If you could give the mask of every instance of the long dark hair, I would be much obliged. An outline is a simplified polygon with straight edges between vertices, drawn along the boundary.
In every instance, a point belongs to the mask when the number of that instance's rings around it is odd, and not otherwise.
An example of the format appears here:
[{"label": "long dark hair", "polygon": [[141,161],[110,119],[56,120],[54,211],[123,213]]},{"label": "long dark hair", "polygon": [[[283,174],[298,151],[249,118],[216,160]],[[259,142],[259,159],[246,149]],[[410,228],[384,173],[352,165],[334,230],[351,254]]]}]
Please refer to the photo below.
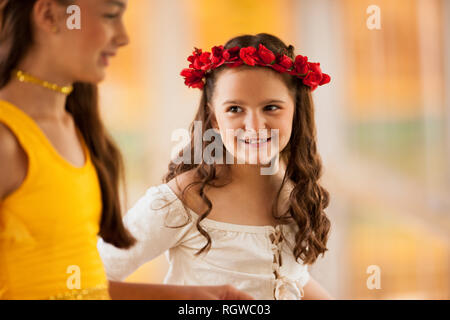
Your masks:
[{"label": "long dark hair", "polygon": [[[123,160],[120,152],[105,129],[100,117],[99,111],[97,86],[89,83],[75,83],[73,92],[66,99],[66,110],[72,115],[76,125],[80,131],[90,151],[92,160],[97,172],[101,189],[102,199],[102,215],[99,234],[107,242],[121,248],[128,248],[135,243],[135,240],[125,228],[122,221],[119,187],[120,182],[123,178]],[[10,81],[12,72],[32,47],[33,41],[33,33],[31,21],[31,15],[36,0],[0,0],[0,89],[6,86]],[[72,1],[66,0],[56,0],[64,6]]]},{"label": "long dark hair", "polygon": [[[296,243],[293,252],[296,259],[302,259],[305,264],[313,264],[318,256],[328,250],[326,246],[330,229],[330,222],[324,211],[329,203],[329,193],[320,185],[318,181],[322,173],[322,163],[316,147],[316,130],[314,116],[314,108],[310,88],[306,86],[297,78],[287,75],[283,75],[286,84],[294,93],[296,103],[291,136],[287,146],[280,154],[281,159],[286,165],[286,169],[282,184],[276,196],[272,209],[272,216],[278,220],[293,218],[299,228],[295,238]],[[208,164],[203,161],[199,164],[176,163],[172,161],[164,178],[165,183],[183,173],[193,169],[194,175],[194,181],[188,184],[182,191],[182,197],[183,203],[187,191],[195,186],[199,186],[198,191],[200,196],[208,207],[201,213],[196,225],[200,233],[206,238],[207,244],[196,253],[207,252],[211,246],[211,238],[200,222],[210,214],[213,204],[204,191],[207,186],[218,187],[214,182],[218,177],[216,164]],[[223,48],[227,49],[237,46],[241,48],[251,46],[258,48],[260,43],[276,54],[285,54],[294,59],[294,47],[285,45],[280,39],[272,35],[262,33],[255,35],[244,35],[229,40]],[[213,111],[208,105],[212,98],[217,78],[224,65],[207,74],[205,83],[195,121],[202,121],[202,133],[209,129],[213,128]],[[292,185],[288,201],[288,209],[280,214],[278,208],[281,192],[286,183]],[[191,143],[178,155],[189,154],[194,159],[194,124],[190,127]],[[203,150],[212,142],[203,141]],[[224,147],[223,154],[227,151]]]}]

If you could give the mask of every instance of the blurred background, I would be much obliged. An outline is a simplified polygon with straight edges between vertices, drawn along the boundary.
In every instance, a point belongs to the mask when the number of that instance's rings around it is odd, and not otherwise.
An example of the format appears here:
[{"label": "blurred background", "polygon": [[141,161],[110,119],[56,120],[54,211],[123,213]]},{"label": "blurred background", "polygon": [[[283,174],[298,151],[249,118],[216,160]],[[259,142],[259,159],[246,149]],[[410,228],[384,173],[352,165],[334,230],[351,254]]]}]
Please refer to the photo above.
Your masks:
[{"label": "blurred background", "polygon": [[[146,0],[130,1],[125,21],[132,41],[113,62],[106,81],[101,86],[102,111],[107,124],[124,153],[127,172],[127,207],[131,206],[151,186],[160,184],[176,142],[170,141],[174,129],[189,127],[197,107],[201,92],[185,87],[179,72],[188,65],[186,59],[195,47],[208,49],[240,34],[272,33],[296,48],[296,53],[306,55],[313,61],[320,61],[323,71],[331,75],[332,83],[314,91],[319,148],[324,164],[323,184],[331,194],[331,202],[326,211],[332,223],[328,252],[309,269],[313,277],[337,299],[450,299],[450,252],[449,248],[450,220],[450,1],[446,0],[185,0]],[[169,265],[162,256],[139,268],[127,281],[162,283]],[[380,273],[380,289],[369,289],[367,282],[373,271],[368,266],[378,266]],[[369,28],[378,13],[380,18],[379,28]]]}]

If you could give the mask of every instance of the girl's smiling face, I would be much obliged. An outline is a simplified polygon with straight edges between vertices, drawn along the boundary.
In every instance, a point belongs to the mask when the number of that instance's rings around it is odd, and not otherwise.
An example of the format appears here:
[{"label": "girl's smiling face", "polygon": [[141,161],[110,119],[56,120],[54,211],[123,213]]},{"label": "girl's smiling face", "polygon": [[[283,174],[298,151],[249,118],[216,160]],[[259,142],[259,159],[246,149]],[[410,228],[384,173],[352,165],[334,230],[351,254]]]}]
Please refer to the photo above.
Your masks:
[{"label": "girl's smiling face", "polygon": [[[76,81],[93,83],[97,83],[103,80],[105,76],[105,70],[109,64],[109,60],[116,55],[119,49],[129,43],[129,39],[123,21],[123,16],[129,0],[77,0],[72,3],[76,5],[80,8],[80,15],[81,29],[69,29],[66,24],[69,16],[66,12],[67,7],[64,5],[60,6],[61,15],[57,25],[59,31],[55,34],[51,34],[50,39],[40,39],[43,44],[51,54],[54,65],[58,67],[58,70],[63,70],[66,75]],[[58,2],[61,4],[71,4],[71,0],[66,2]],[[43,37],[48,38],[47,33]]]},{"label": "girl's smiling face", "polygon": [[[218,129],[227,151],[237,159],[238,163],[255,164],[267,164],[286,147],[290,139],[295,106],[295,99],[293,91],[288,87],[287,82],[282,75],[270,69],[261,67],[243,67],[224,69],[218,74],[212,99],[210,105],[214,115],[213,126]],[[273,130],[278,129],[278,134]],[[273,139],[277,139],[278,143]]]}]

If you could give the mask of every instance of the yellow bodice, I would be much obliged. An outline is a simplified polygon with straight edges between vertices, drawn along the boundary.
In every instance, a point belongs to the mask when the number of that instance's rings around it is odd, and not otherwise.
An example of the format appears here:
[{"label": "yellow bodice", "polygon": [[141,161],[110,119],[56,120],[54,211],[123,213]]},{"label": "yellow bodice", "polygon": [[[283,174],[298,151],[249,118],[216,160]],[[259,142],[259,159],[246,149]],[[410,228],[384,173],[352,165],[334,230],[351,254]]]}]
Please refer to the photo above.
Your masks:
[{"label": "yellow bodice", "polygon": [[38,125],[23,111],[7,102],[0,100],[0,122],[8,127],[15,135],[28,157],[28,170],[25,180],[19,188],[0,203],[0,299],[108,299],[107,281],[103,266],[96,247],[102,208],[101,191],[96,170],[91,160],[89,151],[80,134],[86,158],[85,165],[79,168],[72,165],[57,152]]}]

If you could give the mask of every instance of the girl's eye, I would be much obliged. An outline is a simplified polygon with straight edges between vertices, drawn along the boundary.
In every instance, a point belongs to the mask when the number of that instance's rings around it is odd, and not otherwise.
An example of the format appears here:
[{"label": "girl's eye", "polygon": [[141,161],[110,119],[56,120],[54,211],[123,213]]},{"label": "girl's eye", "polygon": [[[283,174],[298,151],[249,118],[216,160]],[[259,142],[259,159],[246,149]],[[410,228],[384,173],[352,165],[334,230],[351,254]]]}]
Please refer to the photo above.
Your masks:
[{"label": "girl's eye", "polygon": [[113,19],[118,18],[120,14],[119,13],[117,14],[105,14],[104,17],[109,19]]},{"label": "girl's eye", "polygon": [[228,108],[227,112],[236,113],[240,112],[243,110],[238,106],[232,106]]},{"label": "girl's eye", "polygon": [[278,106],[274,105],[269,105],[264,107],[264,111],[274,111],[280,109]]}]

